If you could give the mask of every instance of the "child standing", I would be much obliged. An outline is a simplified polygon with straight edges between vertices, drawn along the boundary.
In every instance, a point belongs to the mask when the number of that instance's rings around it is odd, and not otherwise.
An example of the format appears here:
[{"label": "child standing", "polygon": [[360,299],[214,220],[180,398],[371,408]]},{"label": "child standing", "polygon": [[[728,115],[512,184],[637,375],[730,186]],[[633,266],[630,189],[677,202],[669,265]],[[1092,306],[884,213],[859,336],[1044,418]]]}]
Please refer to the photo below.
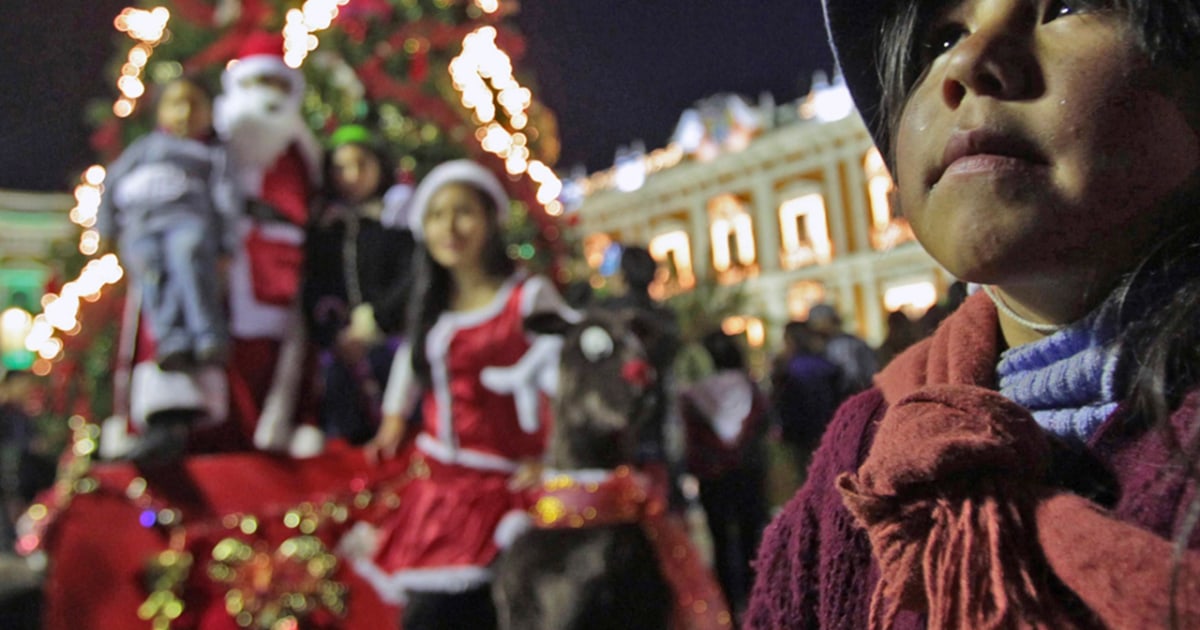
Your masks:
[{"label": "child standing", "polygon": [[521,463],[540,458],[546,441],[545,405],[539,403],[538,383],[553,383],[553,377],[538,378],[538,365],[556,366],[557,358],[523,331],[523,319],[533,312],[563,308],[559,297],[547,280],[519,272],[507,255],[501,227],[510,202],[501,184],[484,166],[461,159],[439,165],[417,186],[408,219],[418,245],[407,341],[396,354],[384,397],[382,426],[366,451],[373,456],[393,456],[404,435],[407,419],[419,403],[421,423],[409,472],[411,479],[404,488],[398,507],[382,525],[382,540],[373,562],[360,561],[357,566],[387,601],[404,604],[403,627],[409,630],[428,628],[486,628],[496,625],[489,589],[491,563],[503,543],[515,536],[513,525],[524,521],[524,501],[508,485]]},{"label": "child standing", "polygon": [[181,369],[196,364],[221,364],[228,353],[228,331],[220,293],[219,257],[232,251],[237,241],[230,224],[238,208],[223,149],[214,143],[211,96],[198,81],[184,77],[164,85],[156,105],[157,129],[132,143],[108,169],[96,228],[103,237],[118,244],[119,251],[141,293],[141,303],[156,342],[156,360],[163,369]]},{"label": "child standing", "polygon": [[764,535],[748,628],[955,628],[1194,627],[1200,623],[1200,536],[1197,514],[1200,309],[1200,138],[1200,2],[1011,0],[825,0],[827,23],[849,86],[897,177],[901,206],[923,246],[955,276],[982,286],[931,337],[893,360],[869,390],[844,404],[823,438],[805,485]]},{"label": "child standing", "polygon": [[408,288],[413,246],[411,232],[404,226],[385,225],[382,219],[385,195],[393,184],[389,162],[368,130],[358,125],[346,125],[333,134],[325,157],[324,202],[305,238],[304,309],[310,337],[322,351],[321,368],[323,390],[319,420],[327,436],[360,444],[370,439],[378,425],[378,404],[392,354],[384,335],[398,330],[382,330],[378,320],[388,328],[402,320],[403,296]]}]

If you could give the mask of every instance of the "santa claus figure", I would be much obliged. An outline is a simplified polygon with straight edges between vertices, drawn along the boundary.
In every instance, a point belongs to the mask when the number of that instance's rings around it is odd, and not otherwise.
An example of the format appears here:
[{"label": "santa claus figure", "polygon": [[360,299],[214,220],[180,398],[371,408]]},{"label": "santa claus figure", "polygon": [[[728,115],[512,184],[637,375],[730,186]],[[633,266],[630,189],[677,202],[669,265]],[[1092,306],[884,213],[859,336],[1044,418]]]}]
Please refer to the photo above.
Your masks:
[{"label": "santa claus figure", "polygon": [[320,176],[321,148],[300,114],[305,82],[301,72],[284,64],[282,37],[262,34],[249,37],[235,60],[222,75],[223,93],[216,99],[214,124],[226,144],[243,193],[250,200],[238,227],[243,243],[229,271],[230,332],[234,340],[229,376],[231,415],[256,448],[304,456],[318,453],[323,442],[315,424],[297,416],[305,378],[306,344],[299,305],[304,235],[313,196]]},{"label": "santa claus figure", "polygon": [[282,37],[262,34],[249,37],[222,76],[222,92],[214,105],[214,127],[227,148],[230,165],[246,203],[243,212],[233,220],[237,241],[227,273],[230,350],[228,367],[164,371],[153,361],[142,360],[147,333],[143,327],[133,336],[140,339],[130,383],[129,415],[134,425],[150,426],[131,456],[136,460],[170,459],[180,454],[186,441],[192,450],[209,451],[267,450],[302,457],[319,453],[324,440],[313,419],[298,417],[314,406],[302,404],[309,364],[299,304],[305,226],[309,217],[310,203],[319,178],[320,147],[300,114],[305,82],[301,72],[284,64]]}]

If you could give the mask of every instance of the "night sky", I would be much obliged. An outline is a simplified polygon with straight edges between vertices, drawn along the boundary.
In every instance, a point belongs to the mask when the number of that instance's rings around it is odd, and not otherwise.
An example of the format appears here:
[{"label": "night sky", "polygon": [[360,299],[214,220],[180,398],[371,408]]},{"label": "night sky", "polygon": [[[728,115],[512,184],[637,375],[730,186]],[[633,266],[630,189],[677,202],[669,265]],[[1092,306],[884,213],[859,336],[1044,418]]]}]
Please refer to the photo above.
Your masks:
[{"label": "night sky", "polygon": [[[780,103],[806,93],[813,70],[833,68],[821,25],[819,0],[548,0],[523,0],[518,23],[528,42],[528,53],[518,66],[534,73],[538,98],[557,113],[562,144],[561,168],[583,163],[590,172],[610,166],[616,147],[641,138],[649,149],[664,146],[682,110],[695,101],[718,92],[737,92],[753,97],[770,90]],[[130,0],[4,0],[4,20],[0,20],[0,125],[0,188],[62,191],[74,186],[73,174],[95,160],[87,146],[86,103],[98,98],[111,100],[115,89],[105,70],[120,35],[112,29],[112,19]]]}]

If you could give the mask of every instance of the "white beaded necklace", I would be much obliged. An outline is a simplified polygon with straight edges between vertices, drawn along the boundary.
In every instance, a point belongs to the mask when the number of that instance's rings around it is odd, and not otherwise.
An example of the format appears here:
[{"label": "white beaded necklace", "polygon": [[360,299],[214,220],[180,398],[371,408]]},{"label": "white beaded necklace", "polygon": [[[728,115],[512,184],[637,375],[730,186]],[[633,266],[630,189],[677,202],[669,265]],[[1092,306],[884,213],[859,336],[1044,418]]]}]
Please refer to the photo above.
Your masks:
[{"label": "white beaded necklace", "polygon": [[1024,317],[1016,313],[995,290],[994,286],[988,285],[982,285],[983,290],[988,296],[997,308],[1002,313],[1015,322],[1028,329],[1039,333],[1050,334],[1058,332],[1067,328],[1070,324],[1060,324],[1035,322]]}]

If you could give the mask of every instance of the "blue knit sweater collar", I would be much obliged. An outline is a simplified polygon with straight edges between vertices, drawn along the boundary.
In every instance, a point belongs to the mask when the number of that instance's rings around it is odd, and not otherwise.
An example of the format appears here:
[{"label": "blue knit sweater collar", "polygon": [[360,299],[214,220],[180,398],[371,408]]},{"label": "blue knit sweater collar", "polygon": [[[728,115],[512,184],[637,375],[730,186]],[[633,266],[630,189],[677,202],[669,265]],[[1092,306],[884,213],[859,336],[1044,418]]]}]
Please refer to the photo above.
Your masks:
[{"label": "blue knit sweater collar", "polygon": [[1118,309],[1115,300],[1110,298],[1086,317],[1065,329],[1035,342],[1010,349],[1002,353],[996,370],[1001,394],[1030,410],[1034,418],[1044,429],[1063,437],[1086,442],[1116,408],[1123,385],[1121,376]]}]

